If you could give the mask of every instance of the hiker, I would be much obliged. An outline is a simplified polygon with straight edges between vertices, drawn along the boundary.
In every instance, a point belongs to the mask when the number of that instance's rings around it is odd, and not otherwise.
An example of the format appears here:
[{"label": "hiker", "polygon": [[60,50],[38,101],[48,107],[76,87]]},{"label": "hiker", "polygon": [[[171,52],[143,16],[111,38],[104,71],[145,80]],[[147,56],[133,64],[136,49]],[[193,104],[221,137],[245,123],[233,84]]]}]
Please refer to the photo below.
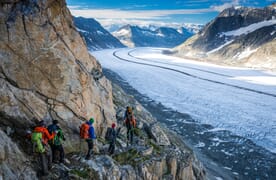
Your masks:
[{"label": "hiker", "polygon": [[[49,143],[51,147],[53,157],[52,160],[55,163],[59,162],[60,163],[64,163],[64,149],[61,142],[66,140],[63,133],[61,129],[58,125],[58,120],[53,120],[53,123],[50,125],[49,125],[47,129],[51,133],[55,132],[56,133],[54,137]],[[59,154],[59,160],[56,160],[56,155],[57,151]]]},{"label": "hiker", "polygon": [[92,124],[94,123],[94,119],[93,118],[89,118],[91,119],[87,121],[81,125],[80,130],[80,135],[81,139],[83,139],[87,142],[88,146],[88,150],[87,154],[85,158],[86,160],[90,159],[91,155],[93,151],[93,139],[96,139],[95,131],[93,126]]},{"label": "hiker", "polygon": [[128,142],[129,140],[132,145],[133,142],[133,133],[134,129],[136,126],[136,120],[133,114],[132,108],[129,106],[127,106],[125,113],[125,120],[124,122],[127,128],[127,136]]},{"label": "hiker", "polygon": [[48,142],[48,141],[53,139],[55,135],[54,133],[50,134],[45,125],[44,121],[40,121],[36,127],[34,129],[32,133],[32,137],[31,137],[33,145],[34,151],[35,152],[39,154],[42,171],[43,175],[47,175],[49,170],[50,168],[51,170],[52,154],[52,153],[49,147]]},{"label": "hiker", "polygon": [[115,130],[116,124],[114,123],[113,122],[111,128],[108,128],[106,136],[106,138],[109,142],[110,144],[108,150],[109,154],[112,154],[110,155],[114,154],[116,141],[116,138],[118,134],[118,131]]}]

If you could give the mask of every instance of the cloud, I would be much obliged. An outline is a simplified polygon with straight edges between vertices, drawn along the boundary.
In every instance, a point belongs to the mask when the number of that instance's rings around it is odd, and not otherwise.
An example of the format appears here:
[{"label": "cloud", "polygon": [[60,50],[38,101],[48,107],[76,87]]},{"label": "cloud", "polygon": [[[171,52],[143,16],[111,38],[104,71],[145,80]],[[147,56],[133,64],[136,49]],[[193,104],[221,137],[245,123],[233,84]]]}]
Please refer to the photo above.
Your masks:
[{"label": "cloud", "polygon": [[76,6],[73,5],[69,6],[71,5],[66,6],[70,9],[78,9],[82,8],[82,6],[74,5]]},{"label": "cloud", "polygon": [[102,26],[107,27],[113,24],[116,24],[121,26],[129,24],[133,25],[142,26],[154,25],[163,26],[167,26],[167,27],[179,25],[181,23],[168,23],[161,21],[144,20],[130,19],[97,19],[101,24]]},{"label": "cloud", "polygon": [[82,9],[70,8],[69,6],[69,8],[71,12],[74,16],[80,16],[88,18],[103,18],[124,19],[158,19],[163,18],[166,16],[172,15],[191,14],[200,14],[210,12],[214,10],[210,9],[190,9],[170,10],[134,10],[130,11],[117,9]]},{"label": "cloud", "polygon": [[212,9],[216,11],[220,12],[227,8],[229,8],[235,6],[239,6],[240,5],[239,0],[233,0],[232,2],[228,3],[224,3],[223,5],[215,6],[211,6],[211,10]]}]

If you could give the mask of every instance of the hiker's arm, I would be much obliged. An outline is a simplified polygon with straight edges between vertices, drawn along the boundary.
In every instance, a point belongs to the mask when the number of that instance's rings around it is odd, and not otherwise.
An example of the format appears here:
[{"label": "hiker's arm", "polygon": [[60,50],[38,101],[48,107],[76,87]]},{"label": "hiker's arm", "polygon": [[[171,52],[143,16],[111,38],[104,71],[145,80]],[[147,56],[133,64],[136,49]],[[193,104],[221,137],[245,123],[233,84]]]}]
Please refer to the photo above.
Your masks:
[{"label": "hiker's arm", "polygon": [[55,134],[54,131],[51,135],[48,130],[45,130],[44,133],[47,139],[50,140],[54,138]]},{"label": "hiker's arm", "polygon": [[94,133],[94,129],[95,128],[91,127],[89,129],[89,135],[92,139],[96,139],[95,132]]}]

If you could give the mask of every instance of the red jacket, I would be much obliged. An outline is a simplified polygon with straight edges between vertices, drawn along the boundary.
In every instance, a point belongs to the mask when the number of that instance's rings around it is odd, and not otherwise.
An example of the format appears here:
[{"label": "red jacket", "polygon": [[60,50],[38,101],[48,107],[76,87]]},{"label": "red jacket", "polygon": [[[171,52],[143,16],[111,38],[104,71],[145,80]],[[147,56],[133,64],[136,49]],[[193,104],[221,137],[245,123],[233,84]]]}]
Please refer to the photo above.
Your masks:
[{"label": "red jacket", "polygon": [[41,132],[42,134],[42,139],[44,144],[47,144],[49,140],[53,139],[55,135],[55,133],[50,134],[48,130],[46,129],[48,128],[42,127],[36,127],[34,130],[34,132]]}]

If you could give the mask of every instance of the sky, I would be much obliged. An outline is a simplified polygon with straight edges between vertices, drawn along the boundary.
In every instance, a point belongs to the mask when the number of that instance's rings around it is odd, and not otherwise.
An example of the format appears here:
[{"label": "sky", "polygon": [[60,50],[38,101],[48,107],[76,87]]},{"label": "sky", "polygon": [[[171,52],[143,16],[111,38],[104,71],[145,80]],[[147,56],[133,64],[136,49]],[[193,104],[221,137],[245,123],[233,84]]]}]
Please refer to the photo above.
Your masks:
[{"label": "sky", "polygon": [[111,0],[66,0],[68,6],[71,12],[75,16],[81,16],[90,18],[94,18],[99,21],[102,25],[115,24],[151,24],[174,23],[181,24],[186,23],[205,24],[214,18],[224,9],[228,7],[237,6],[264,7],[271,4],[276,1],[276,0],[138,0],[121,0],[117,1]]}]

